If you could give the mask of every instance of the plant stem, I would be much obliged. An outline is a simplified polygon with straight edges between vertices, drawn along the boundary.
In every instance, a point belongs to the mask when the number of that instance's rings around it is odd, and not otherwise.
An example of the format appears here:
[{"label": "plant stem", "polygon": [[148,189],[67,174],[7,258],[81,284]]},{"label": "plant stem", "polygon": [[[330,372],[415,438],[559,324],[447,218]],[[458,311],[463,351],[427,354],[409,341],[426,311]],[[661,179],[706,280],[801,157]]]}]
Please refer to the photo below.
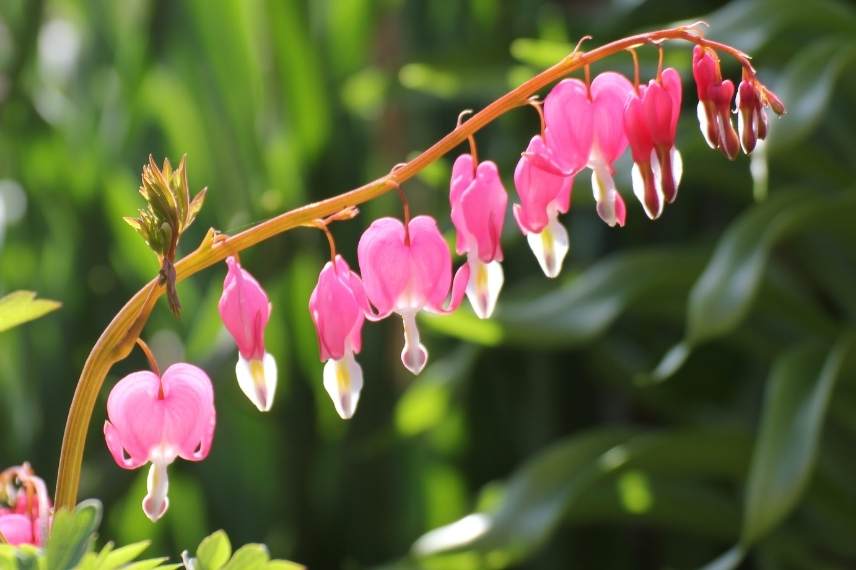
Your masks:
[{"label": "plant stem", "polygon": [[[342,194],[286,212],[228,238],[215,240],[212,231],[197,249],[177,262],[175,266],[178,282],[234,254],[289,230],[373,199],[394,189],[452,150],[495,119],[513,109],[528,104],[529,97],[573,71],[629,48],[666,40],[681,40],[710,47],[729,54],[754,74],[746,54],[732,47],[704,39],[691,26],[681,26],[627,37],[586,52],[576,51],[491,103],[450,132],[416,157],[385,176]],[[132,297],[112,320],[99,338],[86,360],[71,403],[62,444],[55,497],[56,509],[73,508],[76,502],[86,437],[94,406],[105,378],[111,367],[129,354],[158,298],[166,291],[157,276]]]}]

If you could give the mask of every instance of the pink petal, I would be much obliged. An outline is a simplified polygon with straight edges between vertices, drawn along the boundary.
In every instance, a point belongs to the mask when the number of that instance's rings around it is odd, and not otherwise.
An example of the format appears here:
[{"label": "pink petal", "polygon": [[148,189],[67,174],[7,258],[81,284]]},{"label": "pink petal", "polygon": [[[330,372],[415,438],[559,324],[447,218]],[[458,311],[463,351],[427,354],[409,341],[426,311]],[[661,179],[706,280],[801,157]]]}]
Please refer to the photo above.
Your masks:
[{"label": "pink petal", "polygon": [[547,224],[551,205],[564,214],[569,208],[570,194],[573,177],[561,175],[556,168],[544,168],[543,165],[555,164],[552,154],[540,136],[536,135],[531,139],[526,151],[518,162],[514,175],[515,187],[521,203],[514,208],[514,215],[524,233],[539,233]]},{"label": "pink petal", "polygon": [[410,234],[411,242],[409,254],[410,281],[408,285],[408,298],[398,303],[398,308],[410,308],[418,310],[425,305],[442,306],[448,294],[451,281],[451,255],[434,219],[429,216],[422,215],[412,219],[410,223]]},{"label": "pink petal", "polygon": [[646,123],[652,139],[655,145],[671,146],[673,142],[673,134],[671,130],[671,124],[673,113],[673,101],[671,95],[657,82],[652,79],[643,98],[643,105]]},{"label": "pink petal", "polygon": [[593,141],[593,107],[585,84],[577,79],[566,79],[559,82],[545,98],[544,109],[546,124],[546,141],[558,162],[564,170],[578,172],[587,164]]},{"label": "pink petal", "polygon": [[189,461],[199,461],[207,457],[212,443],[216,422],[216,414],[214,406],[213,388],[210,379],[202,369],[186,363],[177,363],[169,367],[162,375],[164,399],[157,402],[164,407],[163,441],[177,447],[179,456]]},{"label": "pink petal", "polygon": [[141,371],[127,375],[116,384],[109,394],[107,405],[108,419],[103,427],[107,446],[118,466],[127,469],[134,469],[148,462],[151,449],[160,444],[163,421],[163,409],[155,404],[160,387],[160,380],[153,372]]},{"label": "pink petal", "polygon": [[632,94],[628,99],[625,106],[624,119],[625,130],[629,143],[634,162],[639,163],[646,162],[650,159],[650,155],[654,145],[647,123],[644,107],[645,87],[640,89],[640,95]]},{"label": "pink petal", "polygon": [[459,204],[465,191],[474,180],[475,167],[471,154],[462,154],[456,159],[453,165],[450,186],[450,195],[451,217],[457,231],[456,238],[456,249],[459,254],[465,253],[467,246],[467,222],[460,208],[454,207]]},{"label": "pink petal", "polygon": [[465,247],[462,251],[459,247],[459,253],[475,250],[479,258],[486,262],[503,259],[500,244],[500,238],[505,218],[507,203],[507,194],[500,178],[496,164],[490,160],[479,164],[476,177],[452,206],[452,216],[454,221],[456,212],[465,223],[464,228],[458,228],[459,245],[463,234]]},{"label": "pink petal", "polygon": [[[359,278],[350,269],[344,259],[337,255],[335,269],[331,261],[326,263],[319,276],[318,281],[309,301],[309,309],[317,332],[320,350],[321,361],[343,358],[349,345],[354,352],[359,352],[361,343],[361,330],[364,319],[366,301]],[[356,284],[360,284],[357,293],[352,288]]]},{"label": "pink petal", "polygon": [[388,315],[395,309],[398,298],[408,285],[410,278],[410,250],[404,243],[404,228],[402,222],[394,218],[386,217],[374,221],[361,237],[358,246],[358,260],[365,293],[368,299],[378,312],[378,319]]},{"label": "pink petal", "polygon": [[593,140],[592,155],[596,153],[606,162],[610,164],[618,158],[627,146],[627,140],[624,129],[624,111],[625,103],[633,88],[631,83],[622,75],[614,72],[605,72],[598,75],[592,82],[591,89],[593,105]]},{"label": "pink petal", "polygon": [[680,116],[682,100],[682,80],[678,71],[673,68],[667,68],[663,70],[661,78],[662,85],[672,98],[672,114],[670,126],[672,145],[675,138],[678,121]]},{"label": "pink petal", "polygon": [[33,522],[26,516],[19,514],[2,514],[0,517],[0,531],[11,546],[18,546],[24,544],[36,544],[33,534]]},{"label": "pink petal", "polygon": [[713,51],[696,45],[693,51],[692,65],[693,69],[693,75],[696,83],[698,100],[703,101],[707,99],[708,90],[710,86],[721,81],[721,77],[718,63],[718,59]]},{"label": "pink petal", "polygon": [[226,260],[228,270],[218,308],[224,324],[234,338],[242,355],[247,359],[260,358],[264,355],[263,333],[271,314],[271,305],[267,295],[263,289],[250,273],[243,269],[235,257],[230,257]]}]

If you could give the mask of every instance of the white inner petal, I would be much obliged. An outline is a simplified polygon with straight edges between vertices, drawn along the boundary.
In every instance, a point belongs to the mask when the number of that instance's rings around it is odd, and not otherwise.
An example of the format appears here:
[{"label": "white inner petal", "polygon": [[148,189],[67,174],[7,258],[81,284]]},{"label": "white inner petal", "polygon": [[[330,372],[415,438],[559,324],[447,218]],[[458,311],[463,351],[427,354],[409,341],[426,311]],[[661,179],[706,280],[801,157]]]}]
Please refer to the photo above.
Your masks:
[{"label": "white inner petal", "polygon": [[527,241],[544,273],[548,278],[554,278],[558,276],[561,270],[564,259],[569,250],[569,239],[567,231],[558,220],[555,211],[550,216],[550,221],[541,233],[527,233]]},{"label": "white inner petal", "polygon": [[683,163],[681,154],[674,145],[670,150],[670,154],[672,166],[672,172],[676,197],[678,188],[682,179],[683,169]]},{"label": "white inner petal", "polygon": [[427,362],[428,354],[427,349],[421,344],[419,331],[415,319],[417,311],[406,311],[401,313],[404,330],[404,346],[401,355],[402,362],[407,369],[415,375],[418,375],[422,370]]},{"label": "white inner petal", "polygon": [[152,522],[156,522],[164,515],[168,508],[169,504],[168,492],[169,484],[167,470],[167,466],[171,463],[171,459],[168,461],[162,458],[152,460],[147,480],[147,493],[142,502],[142,507],[145,514]]},{"label": "white inner petal", "polygon": [[653,179],[658,201],[658,211],[650,213],[649,217],[653,214],[652,219],[657,219],[662,214],[666,201],[662,183],[662,169],[656,149],[652,149],[650,159]]},{"label": "white inner petal", "polygon": [[324,366],[323,375],[323,384],[334,405],[335,409],[342,419],[350,419],[355,412],[363,385],[363,377],[361,367],[356,361],[352,352],[347,352],[342,359],[329,359]]},{"label": "white inner petal", "polygon": [[699,101],[697,108],[697,114],[701,131],[707,144],[708,144],[710,148],[715,149],[716,147],[709,137],[709,125],[707,113],[703,102]]},{"label": "white inner petal", "polygon": [[265,353],[262,360],[255,359],[247,360],[239,353],[239,359],[236,365],[236,374],[239,386],[242,391],[259,410],[265,412],[271,409],[277,385],[277,367],[275,359],[270,353]]},{"label": "white inner petal", "polygon": [[494,311],[499,294],[504,282],[504,275],[501,263],[497,261],[493,261],[486,263],[482,262],[476,255],[468,255],[468,261],[470,268],[470,278],[467,286],[466,293],[474,311],[479,318],[486,319],[490,317]]},{"label": "white inner petal", "polygon": [[615,205],[615,194],[617,193],[613,178],[606,163],[600,160],[589,163],[592,169],[592,178],[591,176],[593,195],[597,203],[596,208],[597,212],[603,221],[613,228],[618,222]]}]

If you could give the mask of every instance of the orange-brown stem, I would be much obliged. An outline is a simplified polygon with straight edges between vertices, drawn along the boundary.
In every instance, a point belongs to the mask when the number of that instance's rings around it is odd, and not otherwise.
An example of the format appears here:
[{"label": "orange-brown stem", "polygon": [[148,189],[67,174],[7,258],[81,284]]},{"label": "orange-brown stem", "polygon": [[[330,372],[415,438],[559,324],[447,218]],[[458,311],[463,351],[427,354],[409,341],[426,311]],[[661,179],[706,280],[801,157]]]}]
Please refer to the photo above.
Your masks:
[{"label": "orange-brown stem", "polygon": [[[232,253],[246,249],[282,233],[351,206],[362,204],[394,189],[440,158],[501,115],[525,104],[529,97],[574,71],[629,48],[654,41],[679,40],[706,46],[731,55],[755,75],[747,55],[733,47],[705,39],[691,26],[680,26],[631,36],[614,41],[586,52],[577,49],[557,63],[495,100],[413,159],[386,175],[350,191],[281,214],[216,243],[211,232],[196,250],[175,263],[177,283],[219,262]],[[55,502],[57,509],[73,508],[76,503],[85,442],[93,410],[104,380],[111,367],[128,355],[155,302],[165,291],[164,283],[157,276],[130,299],[108,325],[89,354],[78,381],[67,418],[59,464]]]}]

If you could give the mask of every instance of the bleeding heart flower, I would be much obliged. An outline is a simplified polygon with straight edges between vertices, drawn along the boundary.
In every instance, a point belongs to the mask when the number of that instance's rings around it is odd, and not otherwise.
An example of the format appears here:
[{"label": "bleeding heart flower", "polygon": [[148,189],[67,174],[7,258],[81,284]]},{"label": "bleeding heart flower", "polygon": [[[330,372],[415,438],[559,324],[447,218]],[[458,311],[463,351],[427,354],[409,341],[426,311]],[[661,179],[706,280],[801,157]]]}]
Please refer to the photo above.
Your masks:
[{"label": "bleeding heart flower", "polygon": [[642,204],[648,217],[655,220],[661,215],[664,205],[675,200],[682,173],[682,157],[675,147],[677,123],[680,115],[682,89],[680,75],[672,68],[666,68],[657,80],[651,80],[647,87],[643,86],[636,92],[631,92],[625,106],[624,123],[634,162],[632,176],[634,193]]},{"label": "bleeding heart flower", "polygon": [[40,477],[36,476],[28,463],[11,467],[0,472],[0,497],[7,506],[0,506],[0,532],[9,544],[15,546],[26,544],[42,546],[44,539],[49,533],[52,506],[45,483]]},{"label": "bleeding heart flower", "polygon": [[142,503],[143,509],[149,520],[156,521],[165,513],[169,505],[167,467],[178,457],[191,461],[199,461],[208,456],[212,442],[216,420],[212,384],[206,373],[196,366],[181,363],[170,366],[161,377],[152,372],[142,371],[130,374],[118,382],[111,391],[107,403],[108,418],[104,425],[104,434],[108,448],[117,464],[124,469],[136,469],[147,463],[151,463],[147,484],[147,493]]},{"label": "bleeding heart flower", "polygon": [[546,141],[563,170],[574,174],[587,165],[592,171],[592,187],[599,216],[610,226],[623,226],[626,218],[626,209],[623,199],[616,189],[613,177],[615,162],[627,146],[623,120],[625,100],[633,88],[626,78],[616,72],[603,72],[592,81],[590,88],[579,79],[566,79],[558,83],[546,97],[544,108],[546,119]]},{"label": "bleeding heart flower", "polygon": [[515,187],[521,203],[514,205],[513,212],[521,231],[527,236],[527,240],[541,267],[546,276],[552,278],[558,276],[565,256],[569,249],[569,240],[567,231],[558,220],[558,214],[568,212],[570,205],[573,176],[566,173],[561,169],[551,151],[540,135],[536,135],[531,140],[517,165],[514,175]]},{"label": "bleeding heart flower", "polygon": [[363,384],[362,370],[353,356],[361,351],[361,333],[366,314],[371,312],[360,277],[350,269],[346,261],[337,255],[334,262],[327,262],[320,273],[317,284],[310,297],[309,310],[317,332],[321,360],[326,361],[323,374],[324,386],[330,396],[339,415],[344,419],[351,419],[356,409]]},{"label": "bleeding heart flower", "polygon": [[[374,221],[361,237],[358,246],[359,264],[366,296],[378,313],[369,318],[376,319],[384,318],[393,312],[401,315],[404,327],[404,346],[401,356],[405,368],[417,375],[427,363],[428,352],[421,343],[415,315],[422,309],[445,314],[456,309],[462,300],[470,275],[469,264],[462,265],[451,282],[451,255],[434,219],[429,216],[417,216],[410,221],[406,232],[403,222],[387,217]],[[452,284],[451,300],[447,306],[443,306]]]},{"label": "bleeding heart flower", "polygon": [[748,155],[753,151],[758,141],[766,139],[768,128],[768,120],[759,89],[755,82],[744,78],[739,85],[736,100],[736,104],[738,111],[738,132],[744,153]]},{"label": "bleeding heart flower", "polygon": [[451,218],[457,231],[456,248],[458,254],[466,253],[471,276],[465,292],[476,314],[482,319],[489,318],[493,312],[504,278],[501,262],[503,258],[500,243],[507,204],[507,194],[499,175],[497,165],[491,161],[480,162],[476,168],[471,154],[463,154],[457,158],[453,166],[450,187]]},{"label": "bleeding heart flower", "polygon": [[730,159],[735,159],[739,151],[739,139],[731,121],[731,102],[735,91],[733,82],[722,79],[718,54],[712,49],[696,45],[693,51],[693,74],[695,79],[699,101],[697,111],[700,127],[706,141],[711,148],[719,149]]},{"label": "bleeding heart flower", "polygon": [[239,386],[243,392],[260,411],[270,411],[277,384],[277,365],[273,356],[264,349],[264,331],[270,317],[271,304],[266,293],[250,273],[243,269],[235,256],[226,259],[228,270],[219,304],[219,311],[224,324],[235,340],[239,350],[239,358],[235,368]]}]

